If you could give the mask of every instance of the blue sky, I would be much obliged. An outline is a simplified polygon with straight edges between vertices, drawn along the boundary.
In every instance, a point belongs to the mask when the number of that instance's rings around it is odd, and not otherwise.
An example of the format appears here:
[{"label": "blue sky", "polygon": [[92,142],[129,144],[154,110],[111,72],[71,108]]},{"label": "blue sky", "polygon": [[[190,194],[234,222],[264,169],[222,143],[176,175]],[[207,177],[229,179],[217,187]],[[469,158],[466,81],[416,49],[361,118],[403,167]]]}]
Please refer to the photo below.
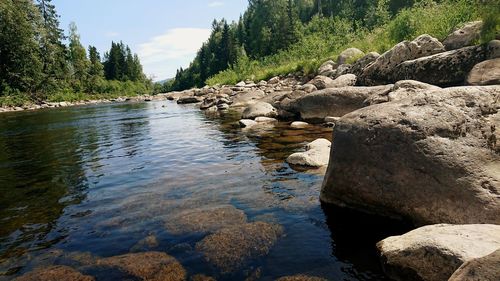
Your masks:
[{"label": "blue sky", "polygon": [[208,39],[212,22],[214,18],[220,19],[237,20],[240,14],[244,12],[248,4],[246,0],[85,0],[53,0],[61,19],[61,27],[68,31],[68,24],[73,21],[77,24],[82,43],[86,46],[93,45],[97,47],[102,55],[109,49],[112,41],[122,41],[130,46],[140,57],[146,74],[159,80],[175,76],[176,68],[188,66],[194,57],[201,44]]}]

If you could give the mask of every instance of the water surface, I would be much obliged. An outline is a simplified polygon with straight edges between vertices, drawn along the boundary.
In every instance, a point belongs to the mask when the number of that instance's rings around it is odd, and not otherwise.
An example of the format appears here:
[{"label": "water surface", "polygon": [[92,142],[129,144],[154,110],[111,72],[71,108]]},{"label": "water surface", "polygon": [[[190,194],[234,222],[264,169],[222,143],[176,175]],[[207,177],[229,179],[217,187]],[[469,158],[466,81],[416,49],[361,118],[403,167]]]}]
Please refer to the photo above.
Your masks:
[{"label": "water surface", "polygon": [[[181,106],[171,102],[153,102],[100,105],[4,114],[0,116],[0,280],[9,280],[36,267],[65,263],[62,254],[105,257],[128,253],[143,238],[154,235],[160,243],[149,250],[163,251],[176,257],[190,274],[201,273],[215,277],[219,280],[242,280],[259,268],[261,281],[299,273],[319,276],[332,280],[385,280],[378,263],[374,243],[388,234],[387,225],[326,206],[322,207],[318,199],[322,178],[322,171],[307,170],[291,167],[283,161],[291,153],[302,150],[306,143],[321,137],[331,139],[331,129],[315,126],[302,130],[291,130],[287,122],[255,131],[240,129],[237,125],[237,114],[206,115],[194,106]],[[285,233],[266,256],[253,259],[240,270],[231,274],[223,274],[206,262],[193,246],[204,237],[196,234],[175,235],[165,230],[165,224],[174,213],[209,206],[223,206],[230,205],[244,211],[249,221],[267,221],[283,225]]]}]

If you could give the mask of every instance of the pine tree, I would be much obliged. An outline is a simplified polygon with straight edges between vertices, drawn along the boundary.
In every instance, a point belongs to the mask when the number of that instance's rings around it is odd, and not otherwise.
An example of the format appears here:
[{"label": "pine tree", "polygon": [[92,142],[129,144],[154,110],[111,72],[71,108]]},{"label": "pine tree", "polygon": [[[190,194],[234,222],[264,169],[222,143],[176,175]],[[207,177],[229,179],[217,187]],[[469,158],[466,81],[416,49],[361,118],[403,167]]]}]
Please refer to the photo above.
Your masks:
[{"label": "pine tree", "polygon": [[69,60],[72,72],[73,81],[71,81],[76,91],[82,91],[82,84],[86,82],[88,77],[88,71],[91,63],[87,58],[85,49],[82,45],[80,41],[80,37],[78,33],[77,28],[75,23],[71,23],[69,27]]},{"label": "pine tree", "polygon": [[66,79],[67,73],[66,48],[62,41],[65,39],[64,32],[59,26],[59,17],[53,4],[51,4],[51,0],[37,0],[37,6],[40,12],[42,19],[39,36],[41,52],[41,57],[43,65],[43,74],[44,78],[43,85],[46,91],[52,91],[62,86]]}]

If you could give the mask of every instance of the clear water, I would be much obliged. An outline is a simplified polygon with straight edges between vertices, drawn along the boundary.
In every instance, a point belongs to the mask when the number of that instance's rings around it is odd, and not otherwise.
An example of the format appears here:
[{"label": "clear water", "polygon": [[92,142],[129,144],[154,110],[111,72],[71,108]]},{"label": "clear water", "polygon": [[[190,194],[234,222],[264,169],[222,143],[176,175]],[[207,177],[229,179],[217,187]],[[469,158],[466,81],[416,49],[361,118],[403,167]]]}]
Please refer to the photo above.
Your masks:
[{"label": "clear water", "polygon": [[[389,224],[321,205],[318,198],[324,170],[295,170],[283,161],[290,154],[303,149],[304,144],[321,137],[331,139],[331,129],[312,127],[306,130],[290,130],[286,123],[256,131],[244,131],[237,126],[237,113],[209,116],[192,106],[180,106],[171,102],[112,104],[4,114],[0,115],[0,280],[9,280],[34,268],[55,264],[65,264],[60,254],[106,257],[128,253],[138,241],[150,235],[155,235],[160,244],[149,250],[163,251],[177,258],[190,274],[203,273],[221,280],[242,280],[254,270],[260,268],[260,280],[272,280],[278,277],[300,273],[324,277],[330,280],[385,280],[379,266],[374,244],[377,240],[398,232]],[[165,223],[174,212],[228,204],[244,211],[250,221],[271,221],[283,225],[285,233],[266,256],[253,259],[243,269],[231,274],[222,274],[192,249],[203,235],[171,235],[165,228]],[[105,275],[97,280],[109,280]]]}]

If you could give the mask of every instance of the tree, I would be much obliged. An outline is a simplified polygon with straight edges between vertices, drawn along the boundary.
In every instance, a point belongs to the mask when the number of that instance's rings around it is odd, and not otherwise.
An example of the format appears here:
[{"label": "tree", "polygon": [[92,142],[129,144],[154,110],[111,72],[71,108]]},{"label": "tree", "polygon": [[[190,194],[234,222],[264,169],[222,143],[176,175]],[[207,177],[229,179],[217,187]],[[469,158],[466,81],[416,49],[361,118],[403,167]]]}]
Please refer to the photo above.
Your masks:
[{"label": "tree", "polygon": [[87,58],[86,51],[80,41],[80,37],[78,33],[77,28],[75,23],[71,23],[69,27],[69,60],[72,72],[72,83],[76,91],[82,91],[81,85],[87,81],[88,75],[88,71],[90,67],[91,63]]},{"label": "tree", "polygon": [[64,32],[59,26],[59,17],[53,4],[51,4],[51,0],[37,0],[37,6],[40,12],[42,19],[41,25],[39,29],[40,53],[43,66],[43,83],[42,85],[46,91],[53,91],[63,86],[67,77],[68,68],[66,58],[66,46],[61,42],[65,39]]},{"label": "tree", "polygon": [[31,0],[1,0],[0,6],[0,92],[4,92],[8,90],[16,90],[29,93],[34,93],[38,88],[42,79],[42,74],[43,67],[39,51],[39,45],[36,39],[37,31],[33,22],[41,23],[38,11]]}]

